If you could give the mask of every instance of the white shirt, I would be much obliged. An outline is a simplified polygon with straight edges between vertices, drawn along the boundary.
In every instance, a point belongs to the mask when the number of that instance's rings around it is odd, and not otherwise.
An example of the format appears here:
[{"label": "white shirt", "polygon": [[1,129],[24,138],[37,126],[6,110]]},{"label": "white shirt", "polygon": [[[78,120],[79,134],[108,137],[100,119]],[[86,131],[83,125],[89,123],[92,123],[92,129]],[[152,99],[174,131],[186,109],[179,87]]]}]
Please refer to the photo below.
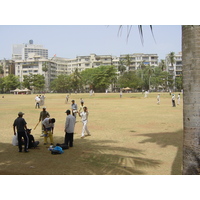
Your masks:
[{"label": "white shirt", "polygon": [[35,100],[36,102],[40,102],[40,98],[37,96],[36,95]]},{"label": "white shirt", "polygon": [[88,120],[88,117],[89,113],[87,112],[84,112],[80,113],[80,115],[82,119],[82,121],[84,121]]},{"label": "white shirt", "polygon": [[54,127],[54,123],[49,123],[49,119],[51,118],[45,118],[42,122],[42,124],[46,127],[44,128],[49,128]]}]

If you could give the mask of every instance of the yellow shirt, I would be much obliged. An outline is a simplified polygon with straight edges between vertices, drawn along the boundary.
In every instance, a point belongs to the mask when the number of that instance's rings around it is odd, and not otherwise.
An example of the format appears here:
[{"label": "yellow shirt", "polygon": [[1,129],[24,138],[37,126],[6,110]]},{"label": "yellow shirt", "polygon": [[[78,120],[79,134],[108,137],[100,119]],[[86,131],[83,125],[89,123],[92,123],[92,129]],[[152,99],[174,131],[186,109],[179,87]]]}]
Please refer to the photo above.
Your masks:
[{"label": "yellow shirt", "polygon": [[81,106],[83,105],[80,105],[79,110],[80,113],[84,111],[83,108],[84,106],[85,108],[85,105]]}]

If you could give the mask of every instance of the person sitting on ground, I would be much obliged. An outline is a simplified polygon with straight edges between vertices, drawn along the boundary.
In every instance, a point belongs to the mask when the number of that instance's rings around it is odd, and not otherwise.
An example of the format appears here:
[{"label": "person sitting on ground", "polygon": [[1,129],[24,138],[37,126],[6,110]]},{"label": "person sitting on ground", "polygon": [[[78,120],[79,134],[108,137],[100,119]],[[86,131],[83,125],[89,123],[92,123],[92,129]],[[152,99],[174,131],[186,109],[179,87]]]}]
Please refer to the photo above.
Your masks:
[{"label": "person sitting on ground", "polygon": [[39,145],[39,141],[35,141],[34,137],[31,133],[31,130],[33,129],[27,129],[26,131],[29,139],[29,143],[28,148],[31,149],[29,148],[34,148],[38,146]]}]

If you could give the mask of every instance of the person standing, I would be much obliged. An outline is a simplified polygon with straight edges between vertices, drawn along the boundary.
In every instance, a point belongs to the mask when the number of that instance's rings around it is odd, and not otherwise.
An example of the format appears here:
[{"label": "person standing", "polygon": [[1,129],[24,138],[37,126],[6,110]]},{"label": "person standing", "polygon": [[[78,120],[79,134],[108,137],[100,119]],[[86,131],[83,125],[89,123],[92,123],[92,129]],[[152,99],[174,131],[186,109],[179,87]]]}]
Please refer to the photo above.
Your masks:
[{"label": "person standing", "polygon": [[78,108],[76,102],[75,104],[75,100],[70,101],[72,102],[71,106],[72,114],[76,119],[76,116]]},{"label": "person standing", "polygon": [[[46,118],[49,118],[50,116],[49,112],[46,111],[46,107],[44,106],[42,111],[40,113],[39,120],[38,124],[41,120],[42,121]],[[44,128],[42,123],[41,124],[41,137],[45,136],[44,135]]]},{"label": "person standing", "polygon": [[87,127],[88,119],[89,111],[88,113],[87,107],[84,106],[83,111],[84,112],[79,113],[80,118],[81,117],[83,125],[81,137],[82,138],[86,137],[85,136],[85,131],[87,134],[87,136],[91,136],[91,135]]},{"label": "person standing", "polygon": [[28,137],[26,132],[27,128],[27,124],[24,118],[23,117],[24,113],[23,112],[19,112],[18,114],[18,118],[16,118],[13,124],[13,128],[14,134],[15,136],[17,131],[18,143],[19,152],[22,152],[22,137],[24,140],[24,152],[28,152],[28,143],[29,145]]},{"label": "person standing", "polygon": [[180,105],[180,94],[178,94],[177,99],[177,105]]},{"label": "person standing", "polygon": [[79,113],[81,113],[85,110],[83,109],[85,105],[84,106],[84,101],[81,101],[81,104],[79,108]]},{"label": "person standing", "polygon": [[65,123],[65,128],[64,130],[65,134],[65,138],[64,140],[65,144],[71,147],[73,147],[74,130],[76,120],[74,116],[70,114],[72,113],[70,112],[72,111],[68,110],[65,112],[67,115]]},{"label": "person standing", "polygon": [[66,104],[67,104],[69,99],[69,95],[66,95],[65,105]]},{"label": "person standing", "polygon": [[120,90],[120,98],[122,98],[122,90]]},{"label": "person standing", "polygon": [[157,97],[157,104],[160,105],[160,94],[158,94]]},{"label": "person standing", "polygon": [[54,127],[55,119],[53,118],[45,118],[42,122],[44,129],[44,145],[48,144],[47,143],[47,139],[49,136],[50,140],[51,145],[53,145],[53,135]]},{"label": "person standing", "polygon": [[175,107],[176,107],[175,100],[175,96],[176,95],[172,94],[172,106]]},{"label": "person standing", "polygon": [[36,102],[35,107],[36,108],[40,108],[40,97],[39,99],[38,94],[35,98],[35,104]]}]

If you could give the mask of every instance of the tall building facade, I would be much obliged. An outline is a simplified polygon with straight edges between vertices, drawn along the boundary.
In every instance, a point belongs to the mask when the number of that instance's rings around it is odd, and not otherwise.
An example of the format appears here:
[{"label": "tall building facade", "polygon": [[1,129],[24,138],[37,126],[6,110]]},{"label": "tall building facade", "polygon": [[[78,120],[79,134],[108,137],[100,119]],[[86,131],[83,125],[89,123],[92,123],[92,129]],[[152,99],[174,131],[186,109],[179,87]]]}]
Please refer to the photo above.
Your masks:
[{"label": "tall building facade", "polygon": [[[142,64],[144,65],[148,65],[157,67],[158,65],[158,55],[156,54],[147,54],[139,53],[136,53],[132,54],[128,54],[120,55],[120,60],[125,62],[125,65],[126,63],[128,69],[126,70],[131,71],[132,71],[136,70],[140,68]],[[129,60],[129,64],[128,65],[127,60]],[[129,58],[126,57],[128,56]]]},{"label": "tall building facade", "polygon": [[165,60],[166,60],[167,71],[171,74],[169,75],[172,75],[175,80],[175,77],[178,77],[182,75],[182,52],[180,52],[174,55],[174,57],[175,62],[174,62],[172,67],[172,65],[169,61],[169,56],[167,55]]},{"label": "tall building facade", "polygon": [[14,44],[12,50],[12,59],[15,60],[26,60],[30,57],[37,56],[41,56],[46,59],[48,59],[48,49],[43,48],[43,45],[35,45],[33,44],[33,40],[29,40],[29,43],[27,44]]}]

